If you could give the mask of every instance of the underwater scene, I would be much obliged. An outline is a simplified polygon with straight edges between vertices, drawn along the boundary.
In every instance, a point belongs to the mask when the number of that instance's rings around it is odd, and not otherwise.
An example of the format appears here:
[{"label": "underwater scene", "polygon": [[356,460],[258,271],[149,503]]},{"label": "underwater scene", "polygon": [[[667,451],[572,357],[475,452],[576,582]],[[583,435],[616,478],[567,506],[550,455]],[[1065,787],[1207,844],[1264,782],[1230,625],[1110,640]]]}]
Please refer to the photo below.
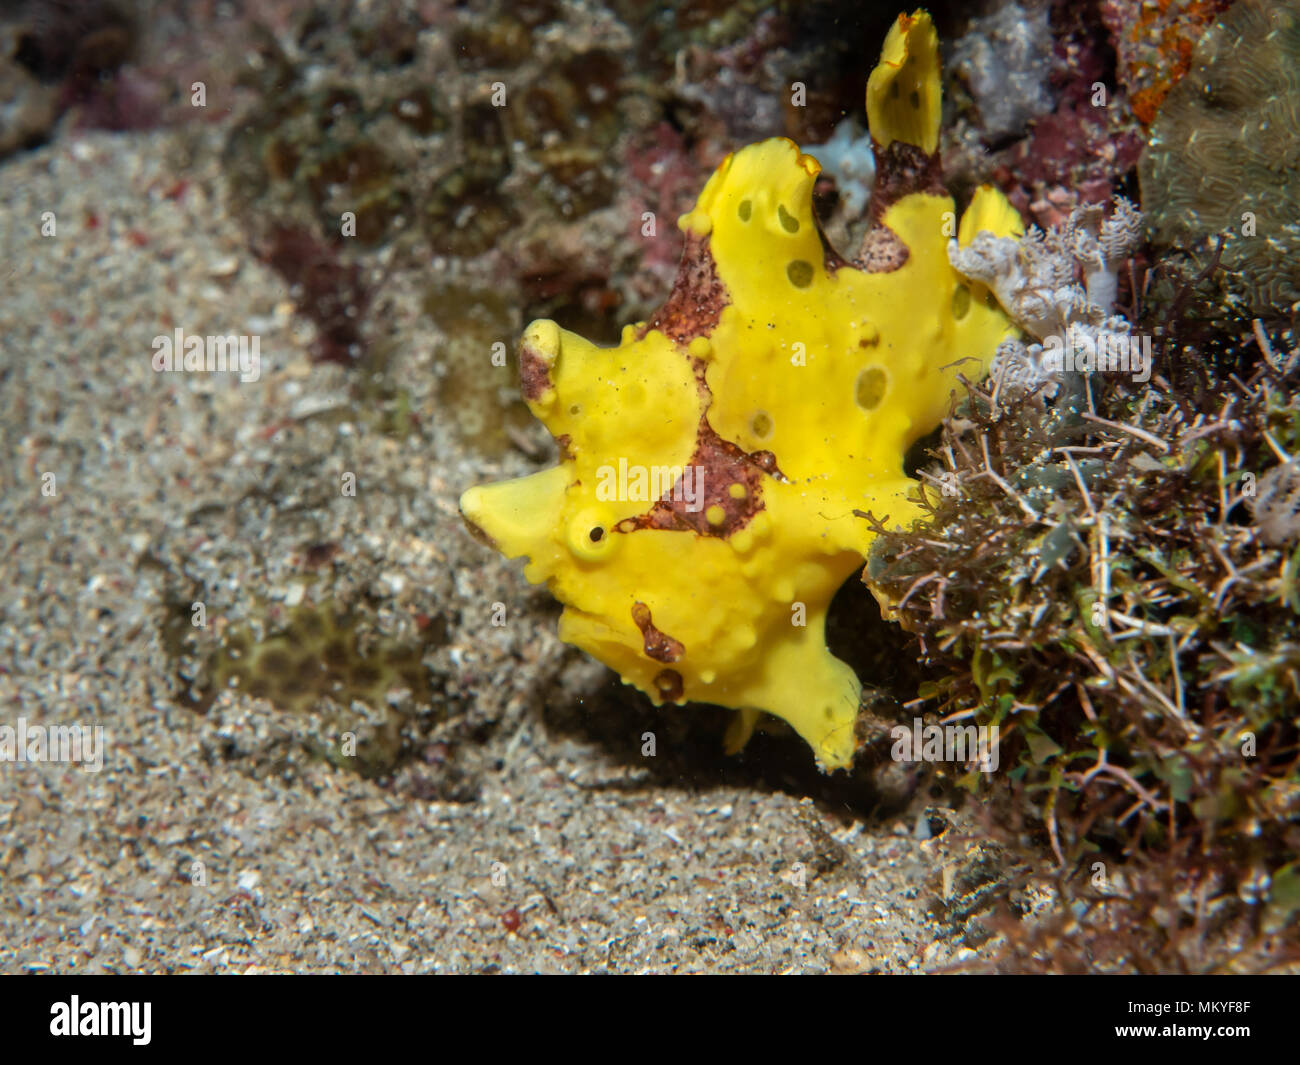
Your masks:
[{"label": "underwater scene", "polygon": [[[307,973],[1300,974],[1300,0],[579,0],[3,0],[0,35],[0,973]],[[90,1032],[74,1001],[52,1035]]]}]

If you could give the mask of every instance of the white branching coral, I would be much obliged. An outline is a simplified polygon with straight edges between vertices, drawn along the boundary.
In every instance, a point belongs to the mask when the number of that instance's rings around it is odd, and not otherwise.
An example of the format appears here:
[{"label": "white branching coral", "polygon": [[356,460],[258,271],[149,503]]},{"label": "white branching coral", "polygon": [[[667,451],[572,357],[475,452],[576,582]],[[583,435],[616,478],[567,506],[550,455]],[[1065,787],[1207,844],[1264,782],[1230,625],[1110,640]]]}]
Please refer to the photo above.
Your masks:
[{"label": "white branching coral", "polygon": [[1020,240],[979,232],[965,249],[952,239],[948,251],[952,267],[969,279],[987,283],[1007,311],[1029,332],[1039,339],[1064,333],[1072,325],[1102,325],[1108,321],[1127,322],[1113,314],[1120,266],[1133,254],[1141,233],[1141,214],[1131,202],[1117,197],[1112,215],[1104,219],[1102,205],[1076,206],[1065,225],[1045,232],[1035,226]]},{"label": "white branching coral", "polygon": [[1045,397],[1054,397],[1058,391],[1060,380],[1060,371],[1047,365],[1042,356],[1042,345],[1038,344],[1027,346],[1020,340],[1010,339],[999,345],[991,362],[990,375],[999,394],[1007,396],[1015,396],[1023,394],[1039,394]]},{"label": "white branching coral", "polygon": [[1074,357],[1081,350],[1089,353],[1086,365],[1090,367],[1099,352],[1113,351],[1118,340],[1127,355],[1131,325],[1115,311],[1119,270],[1136,248],[1141,236],[1142,213],[1127,199],[1117,198],[1108,218],[1103,205],[1076,206],[1065,225],[1045,232],[1035,226],[1020,240],[979,232],[964,249],[953,239],[947,251],[953,268],[969,279],[987,284],[1010,315],[1036,342],[1007,341],[999,349],[990,369],[1006,391],[1031,391],[1042,386],[1045,394],[1053,395],[1062,370],[1085,362]]},{"label": "white branching coral", "polygon": [[1071,255],[1082,270],[1088,301],[1107,315],[1112,312],[1117,298],[1118,274],[1121,265],[1131,257],[1141,238],[1142,215],[1128,199],[1115,198],[1113,214],[1105,219],[1103,205],[1080,206],[1073,211],[1064,229],[1063,239]]}]

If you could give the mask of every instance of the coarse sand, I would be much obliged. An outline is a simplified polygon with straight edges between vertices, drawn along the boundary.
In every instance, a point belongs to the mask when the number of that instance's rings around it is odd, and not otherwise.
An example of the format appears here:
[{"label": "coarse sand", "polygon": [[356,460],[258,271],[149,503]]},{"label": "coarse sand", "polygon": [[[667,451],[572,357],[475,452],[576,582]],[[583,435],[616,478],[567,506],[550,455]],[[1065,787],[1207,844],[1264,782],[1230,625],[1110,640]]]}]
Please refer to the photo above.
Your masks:
[{"label": "coarse sand", "polygon": [[[935,909],[945,869],[972,846],[969,826],[945,810],[947,830],[932,839],[915,803],[893,818],[800,792],[808,773],[788,779],[719,754],[714,711],[658,711],[555,636],[556,605],[463,529],[455,499],[466,485],[536,468],[520,449],[490,461],[465,450],[439,413],[436,327],[419,310],[420,278],[395,270],[379,304],[396,353],[387,373],[407,394],[419,431],[388,434],[343,368],[310,362],[311,326],[295,314],[288,287],[251,254],[246,236],[226,212],[216,133],[69,134],[1,165],[0,256],[0,724],[102,726],[105,748],[99,773],[73,763],[0,764],[0,970],[11,972],[351,971],[890,972],[930,970],[981,957]],[[239,688],[219,692],[204,713],[186,705],[186,685],[202,672],[192,643],[176,645],[174,619],[202,601],[208,640],[246,628],[258,634],[299,604],[354,603],[369,627],[358,639],[414,638],[436,618],[442,635],[424,651],[440,713],[410,716],[416,734],[393,773],[375,780],[321,756],[312,725]],[[261,376],[153,372],[153,339],[182,327],[187,335],[257,335]],[[383,724],[358,706],[358,735],[373,743]],[[333,561],[310,567],[305,549],[329,543]],[[797,740],[773,741],[792,762],[807,755]],[[654,732],[655,757],[642,757],[645,733]],[[56,233],[42,236],[44,212],[53,212]]]}]

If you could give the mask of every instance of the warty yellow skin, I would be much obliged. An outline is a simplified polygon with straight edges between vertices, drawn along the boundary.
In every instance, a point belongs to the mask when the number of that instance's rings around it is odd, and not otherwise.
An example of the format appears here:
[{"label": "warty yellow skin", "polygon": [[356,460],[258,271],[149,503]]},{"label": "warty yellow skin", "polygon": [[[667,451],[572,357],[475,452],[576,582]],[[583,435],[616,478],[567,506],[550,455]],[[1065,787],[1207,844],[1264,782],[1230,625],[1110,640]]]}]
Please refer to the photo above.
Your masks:
[{"label": "warty yellow skin", "polygon": [[[861,566],[873,535],[857,510],[902,526],[917,517],[916,482],[903,475],[903,453],[947,414],[958,372],[977,380],[1000,342],[1016,333],[987,292],[962,280],[950,267],[945,246],[954,233],[954,201],[929,189],[900,196],[878,219],[907,249],[903,265],[874,273],[843,262],[825,247],[812,211],[812,188],[820,166],[786,139],[773,139],[743,149],[722,162],[680,225],[688,239],[679,285],[685,297],[670,301],[652,326],[626,327],[620,346],[604,350],[546,320],[532,323],[520,344],[527,402],[563,447],[561,464],[522,479],[468,489],[460,502],[465,517],[509,557],[527,556],[526,579],[547,586],[565,606],[558,634],[603,661],[657,702],[697,700],[742,710],[728,746],[743,744],[760,710],[786,720],[809,744],[823,769],[851,764],[860,685],[852,670],[827,650],[823,634],[831,597]],[[921,12],[896,22],[867,93],[877,148],[898,138],[932,153],[938,131],[938,44],[927,15]],[[611,498],[611,470],[686,466],[701,462],[709,506],[696,513],[663,505],[649,522],[652,500]],[[1002,235],[1021,232],[1019,218],[1000,194],[986,188],[977,193],[956,234],[966,244],[980,228]]]}]

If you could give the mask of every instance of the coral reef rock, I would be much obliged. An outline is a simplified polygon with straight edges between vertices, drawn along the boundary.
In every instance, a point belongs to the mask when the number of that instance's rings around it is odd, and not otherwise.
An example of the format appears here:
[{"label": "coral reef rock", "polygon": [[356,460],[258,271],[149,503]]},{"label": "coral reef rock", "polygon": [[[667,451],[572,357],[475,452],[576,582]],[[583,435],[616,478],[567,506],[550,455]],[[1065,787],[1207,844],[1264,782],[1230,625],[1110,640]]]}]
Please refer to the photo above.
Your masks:
[{"label": "coral reef rock", "polygon": [[1224,240],[1219,278],[1227,308],[1245,316],[1282,316],[1300,300],[1300,162],[1300,0],[1240,0],[1205,36],[1196,48],[1192,69],[1169,94],[1153,126],[1150,143],[1140,162],[1142,203],[1157,243],[1190,251],[1203,259],[1219,234]]}]

